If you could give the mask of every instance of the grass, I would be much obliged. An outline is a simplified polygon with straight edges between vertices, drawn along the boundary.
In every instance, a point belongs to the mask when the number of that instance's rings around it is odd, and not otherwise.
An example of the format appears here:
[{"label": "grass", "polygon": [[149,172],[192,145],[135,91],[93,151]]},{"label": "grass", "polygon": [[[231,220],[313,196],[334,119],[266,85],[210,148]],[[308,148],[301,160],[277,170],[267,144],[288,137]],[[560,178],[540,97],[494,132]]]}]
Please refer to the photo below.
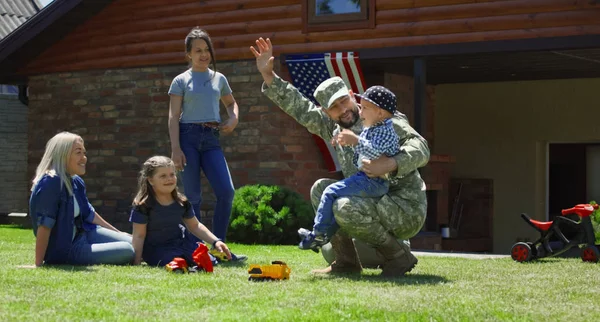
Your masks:
[{"label": "grass", "polygon": [[[250,259],[246,265],[216,266],[214,274],[173,275],[160,268],[105,266],[77,267],[69,266],[35,269],[24,269],[17,266],[33,263],[34,239],[32,231],[10,226],[0,226],[0,321],[26,320],[63,321],[79,320],[128,321],[132,320],[271,321],[495,321],[600,321],[598,298],[600,291],[600,264],[585,263],[578,259],[548,259],[526,264],[518,264],[507,258],[478,260],[457,258],[421,257],[418,266],[407,277],[390,280],[380,278],[378,270],[367,270],[360,276],[329,277],[313,276],[309,270],[326,266],[321,256],[309,251],[300,251],[294,246],[258,246],[229,244],[236,253],[247,254]],[[268,263],[273,260],[284,260],[293,270],[289,281],[256,283],[247,281],[247,267],[249,263]]]}]

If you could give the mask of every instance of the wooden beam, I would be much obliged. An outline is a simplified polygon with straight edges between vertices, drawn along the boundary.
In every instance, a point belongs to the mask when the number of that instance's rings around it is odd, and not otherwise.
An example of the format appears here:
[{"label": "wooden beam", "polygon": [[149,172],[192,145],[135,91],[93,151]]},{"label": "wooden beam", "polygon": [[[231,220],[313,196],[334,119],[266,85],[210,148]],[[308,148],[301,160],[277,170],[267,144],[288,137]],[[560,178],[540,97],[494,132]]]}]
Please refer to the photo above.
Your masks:
[{"label": "wooden beam", "polygon": [[[482,31],[523,29],[568,26],[573,26],[598,23],[600,15],[600,9],[581,9],[577,10],[558,12],[525,13],[496,16],[475,16],[458,19],[452,19],[411,22],[389,23],[385,23],[377,19],[377,23],[376,34],[380,32],[413,35],[431,35],[447,33],[477,32]],[[401,29],[395,31],[389,30],[385,30],[388,28]]]},{"label": "wooden beam", "polygon": [[[533,46],[543,47],[540,43],[544,45],[546,50],[555,49],[586,48],[596,47],[600,40],[600,25],[588,25],[586,26],[577,26],[520,30],[505,30],[486,32],[479,32],[391,38],[379,38],[279,45],[275,43],[274,52],[280,54],[296,53],[296,54],[332,51],[355,50],[360,47],[360,59],[375,59],[384,58],[473,53],[507,51],[532,50],[544,50]],[[107,57],[97,59],[56,64],[50,63],[50,59],[46,58],[41,61],[46,63],[42,64],[37,61],[18,70],[23,74],[32,74],[67,71],[104,68],[119,68],[155,65],[177,64],[182,62],[182,52],[178,49],[177,52],[159,53],[147,53],[142,55]],[[249,46],[217,49],[216,56],[219,61],[249,59],[254,59],[248,48]],[[507,39],[520,39],[519,46],[511,45],[512,40]],[[490,40],[505,40],[495,42]]]},{"label": "wooden beam", "polygon": [[[545,12],[534,14],[528,13],[486,17],[481,16],[458,19],[438,20],[413,22],[383,23],[377,20],[377,25],[375,29],[360,29],[349,32],[331,31],[306,34],[307,39],[300,42],[313,42],[360,39],[372,39],[374,35],[381,38],[408,36],[418,36],[503,30],[526,30],[536,28],[542,28],[575,26],[598,23],[600,13],[600,9],[585,9],[561,12]],[[289,5],[260,9],[251,9],[228,12],[194,15],[167,17],[156,19],[133,21],[118,25],[77,32],[68,41],[75,42],[95,37],[111,38],[126,33],[136,33],[142,30],[153,30],[183,28],[197,25],[198,21],[202,21],[202,26],[208,30],[214,27],[213,31],[218,32],[219,25],[225,23],[247,22],[248,17],[257,16],[277,17],[278,21],[285,19],[301,18],[301,11],[299,5]],[[298,37],[303,34],[298,28],[297,33]],[[277,33],[277,29],[273,29],[272,33]]]},{"label": "wooden beam", "polygon": [[[178,28],[191,28],[200,24],[202,28],[208,29],[210,25],[216,25],[225,23],[248,22],[251,17],[271,17],[274,19],[285,19],[300,18],[301,10],[299,3],[298,5],[285,5],[274,7],[227,11],[223,12],[195,14],[184,14],[173,16],[165,16],[160,18],[139,20],[134,19],[114,25],[99,25],[92,28],[90,23],[86,23],[71,39],[85,39],[91,37],[106,37],[112,35],[118,35],[127,32],[138,32],[144,30],[154,30]],[[259,19],[262,20],[270,20],[268,19]]]},{"label": "wooden beam", "polygon": [[467,4],[487,2],[502,1],[507,1],[505,0],[377,0],[376,5],[377,11],[390,10],[408,8],[430,7],[433,6],[445,6],[461,4]]},{"label": "wooden beam", "polygon": [[[103,50],[108,47],[119,46],[131,46],[137,44],[143,44],[147,45],[152,43],[176,40],[180,42],[180,48],[183,52],[184,47],[183,40],[191,28],[187,27],[177,28],[154,30],[135,32],[126,32],[116,35],[104,37],[98,37],[76,38],[68,36],[58,45],[50,48],[45,54],[50,57],[55,55],[62,56],[69,52],[73,54],[88,50]],[[299,30],[302,25],[300,18],[289,18],[285,19],[265,20],[253,22],[240,22],[236,23],[226,22],[222,24],[205,26],[205,30],[209,33],[213,41],[223,37],[235,35],[261,34],[263,36],[267,37],[275,31],[282,32],[295,30]]]},{"label": "wooden beam", "polygon": [[[89,22],[85,28],[91,29],[102,28],[108,25],[115,25],[136,20],[160,19],[160,18],[184,15],[191,15],[237,11],[241,11],[249,9],[266,8],[287,5],[294,5],[299,2],[296,0],[229,0],[209,1],[187,0],[170,1],[158,0],[142,0],[129,5],[115,2],[94,19]],[[261,19],[254,20],[259,22],[267,16],[263,16]],[[201,21],[197,24],[204,25]]]},{"label": "wooden beam", "polygon": [[581,10],[591,10],[600,8],[595,4],[587,0],[530,0],[526,1],[518,0],[510,0],[508,1],[473,3],[463,4],[401,9],[391,10],[377,11],[376,18],[377,24],[408,22],[435,21],[469,18],[503,16],[522,14],[527,14],[536,15],[549,12],[565,12]]},{"label": "wooden beam", "polygon": [[[491,53],[496,52],[549,50],[564,49],[581,49],[597,47],[600,42],[600,34],[592,34],[578,35],[577,34],[570,36],[550,36],[543,38],[531,38],[519,39],[497,40],[437,44],[410,46],[405,46],[382,48],[369,48],[360,50],[360,57],[363,59],[376,59],[421,56],[431,56],[461,54]],[[596,29],[600,32],[600,24]]]},{"label": "wooden beam", "polygon": [[426,106],[427,108],[427,90],[426,73],[427,75],[426,66],[426,61],[424,57],[418,57],[414,59],[413,80],[414,78],[414,112],[415,117],[414,121],[415,129],[425,138],[427,134],[427,130],[426,126],[427,122],[426,118],[427,116]]},{"label": "wooden beam", "polygon": [[[540,13],[534,17],[526,14],[495,17],[459,19],[440,21],[429,21],[413,23],[381,24],[374,29],[363,29],[342,35],[338,32],[334,31],[303,34],[300,30],[282,31],[276,31],[268,33],[234,35],[223,37],[212,37],[217,54],[224,49],[241,48],[245,49],[252,44],[259,36],[270,37],[278,46],[296,45],[304,47],[310,47],[317,44],[333,44],[340,40],[348,44],[352,42],[358,42],[355,48],[366,48],[373,40],[373,33],[385,42],[377,41],[377,47],[386,47],[385,43],[405,37],[416,40],[421,36],[425,39],[431,39],[441,37],[448,39],[465,36],[476,37],[479,33],[472,30],[494,31],[508,35],[503,39],[520,38],[507,36],[516,32],[531,32],[538,28],[554,28],[564,24],[568,28],[574,28],[583,31],[583,24],[597,22],[600,10],[582,10],[558,13]],[[161,42],[157,41],[127,45],[108,46],[100,48],[93,47],[85,50],[71,50],[71,44],[76,41],[74,36],[54,48],[52,53],[45,54],[44,64],[62,64],[68,61],[76,60],[105,58],[109,56],[117,57],[123,55],[138,55],[182,51],[183,47],[180,40],[174,40]],[[278,19],[276,23],[285,25],[282,19]],[[131,31],[121,30],[122,35]],[[113,38],[117,35],[109,36],[104,38]],[[241,15],[237,14],[239,19],[243,19]],[[422,43],[432,43],[426,40]]]}]

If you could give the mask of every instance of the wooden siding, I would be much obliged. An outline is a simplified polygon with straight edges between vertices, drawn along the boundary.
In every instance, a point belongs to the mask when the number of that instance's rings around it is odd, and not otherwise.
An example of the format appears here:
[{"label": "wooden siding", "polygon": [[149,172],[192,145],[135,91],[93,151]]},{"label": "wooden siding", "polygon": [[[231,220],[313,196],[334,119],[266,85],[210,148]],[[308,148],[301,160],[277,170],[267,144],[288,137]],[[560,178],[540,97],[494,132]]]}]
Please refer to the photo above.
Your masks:
[{"label": "wooden siding", "polygon": [[302,0],[217,0],[209,1],[187,0],[116,0],[99,14],[77,28],[19,72],[26,74],[32,74],[78,70],[130,67],[181,63],[184,59],[184,38],[190,28],[199,25],[209,32],[215,45],[217,60],[236,60],[253,58],[248,49],[258,37],[270,37],[275,45],[275,54],[344,50],[468,42],[593,34],[600,34],[600,3],[588,0],[376,0],[376,27],[372,29],[302,33]]}]

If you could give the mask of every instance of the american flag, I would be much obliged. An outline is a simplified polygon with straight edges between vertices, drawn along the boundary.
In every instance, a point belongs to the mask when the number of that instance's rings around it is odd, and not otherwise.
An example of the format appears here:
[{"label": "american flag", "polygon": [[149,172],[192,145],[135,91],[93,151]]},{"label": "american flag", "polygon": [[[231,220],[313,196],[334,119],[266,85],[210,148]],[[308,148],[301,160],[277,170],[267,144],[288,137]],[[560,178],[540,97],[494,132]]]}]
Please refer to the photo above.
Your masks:
[{"label": "american flag", "polygon": [[[313,92],[320,83],[331,77],[338,76],[342,78],[348,87],[355,93],[362,94],[366,87],[363,75],[360,67],[358,53],[354,52],[338,52],[336,53],[329,53],[298,55],[287,55],[285,60],[293,83],[299,90],[305,96],[318,105],[313,96]],[[342,171],[334,149],[330,144],[314,134],[315,140],[322,153],[329,171]]]}]

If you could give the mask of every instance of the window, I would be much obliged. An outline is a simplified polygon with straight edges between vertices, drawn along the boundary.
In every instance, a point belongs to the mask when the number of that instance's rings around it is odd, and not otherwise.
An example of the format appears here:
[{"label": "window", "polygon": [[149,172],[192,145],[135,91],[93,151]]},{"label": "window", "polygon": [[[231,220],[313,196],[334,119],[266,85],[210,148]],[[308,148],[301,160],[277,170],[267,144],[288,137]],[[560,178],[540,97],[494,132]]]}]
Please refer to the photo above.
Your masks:
[{"label": "window", "polygon": [[322,31],[341,30],[371,28],[375,28],[375,18],[374,14],[375,8],[375,0],[303,0],[303,28],[305,33],[309,32]]},{"label": "window", "polygon": [[0,94],[11,95],[18,95],[19,93],[17,86],[0,84]]}]

